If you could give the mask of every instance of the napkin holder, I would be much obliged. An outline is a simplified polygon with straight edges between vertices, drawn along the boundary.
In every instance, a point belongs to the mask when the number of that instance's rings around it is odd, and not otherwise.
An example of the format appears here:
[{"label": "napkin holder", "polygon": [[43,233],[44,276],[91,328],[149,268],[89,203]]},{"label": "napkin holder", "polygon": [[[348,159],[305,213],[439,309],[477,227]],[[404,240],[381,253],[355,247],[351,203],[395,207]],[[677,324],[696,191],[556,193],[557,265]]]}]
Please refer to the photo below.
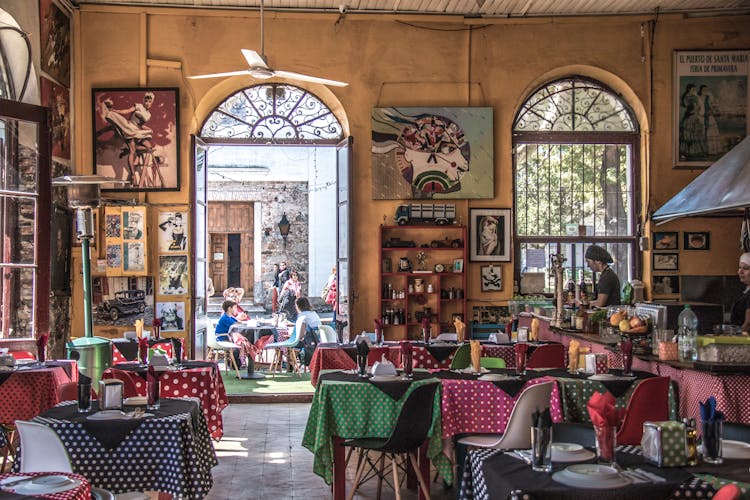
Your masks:
[{"label": "napkin holder", "polygon": [[149,364],[150,364],[156,367],[159,366],[169,366],[170,361],[168,356],[162,352],[156,352],[153,350],[151,350],[149,360]]},{"label": "napkin holder", "polygon": [[123,403],[123,394],[124,384],[121,380],[113,379],[99,380],[99,395],[98,393],[99,406],[101,410],[116,409],[122,409]]},{"label": "napkin holder", "polygon": [[125,331],[123,335],[123,336],[125,339],[129,339],[135,341],[138,339],[137,334],[135,331]]},{"label": "napkin holder", "polygon": [[528,342],[529,340],[529,332],[528,327],[519,327],[517,333],[517,342]]},{"label": "napkin holder", "polygon": [[357,344],[360,342],[364,342],[369,346],[367,347],[372,347],[373,345],[372,341],[369,336],[365,333],[363,332],[362,334],[358,335],[355,339],[355,344]]},{"label": "napkin holder", "polygon": [[7,367],[11,368],[15,366],[16,362],[15,358],[11,355],[1,355],[0,358],[0,366],[5,367]]},{"label": "napkin holder", "polygon": [[584,372],[588,374],[599,374],[608,373],[607,355],[599,353],[599,354],[590,353],[585,355]]},{"label": "napkin holder", "polygon": [[503,332],[494,333],[490,334],[488,340],[497,344],[506,344],[510,343],[510,338],[508,334]]},{"label": "napkin holder", "polygon": [[398,375],[395,367],[392,362],[386,361],[376,361],[372,367],[372,376],[389,376]]},{"label": "napkin holder", "polygon": [[679,467],[687,465],[686,431],[685,426],[682,422],[674,421],[651,422],[647,421],[643,425],[643,433],[641,443],[643,458],[659,467]]}]

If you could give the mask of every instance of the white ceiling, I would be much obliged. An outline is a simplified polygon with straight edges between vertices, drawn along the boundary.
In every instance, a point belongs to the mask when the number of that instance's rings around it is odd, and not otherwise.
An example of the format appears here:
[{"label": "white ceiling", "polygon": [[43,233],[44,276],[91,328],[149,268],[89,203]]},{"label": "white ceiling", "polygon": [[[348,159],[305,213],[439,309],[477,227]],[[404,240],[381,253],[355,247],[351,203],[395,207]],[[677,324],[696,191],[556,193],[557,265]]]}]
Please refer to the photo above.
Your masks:
[{"label": "white ceiling", "polygon": [[[750,14],[750,0],[266,0],[264,5],[267,10],[284,11],[336,12],[344,9],[348,13],[417,14],[455,15],[473,17],[511,17],[650,14],[661,13],[684,13],[694,15],[735,14]],[[227,8],[258,10],[261,0],[68,0],[75,4],[145,5],[168,7]]]}]

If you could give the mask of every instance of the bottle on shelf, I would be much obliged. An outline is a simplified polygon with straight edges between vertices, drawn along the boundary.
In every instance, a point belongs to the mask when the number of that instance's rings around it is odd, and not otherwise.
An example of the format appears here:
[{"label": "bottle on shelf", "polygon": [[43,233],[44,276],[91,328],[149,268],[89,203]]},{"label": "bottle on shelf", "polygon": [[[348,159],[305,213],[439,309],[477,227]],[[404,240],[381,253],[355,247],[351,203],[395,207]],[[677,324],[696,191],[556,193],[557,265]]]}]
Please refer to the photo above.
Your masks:
[{"label": "bottle on shelf", "polygon": [[589,301],[588,298],[587,286],[584,277],[584,273],[585,272],[581,271],[579,286],[579,297],[581,304],[582,308],[588,308]]},{"label": "bottle on shelf", "polygon": [[678,352],[679,360],[688,362],[697,360],[697,345],[698,323],[697,317],[691,308],[689,304],[685,304],[683,311],[679,314],[677,323],[678,329]]}]

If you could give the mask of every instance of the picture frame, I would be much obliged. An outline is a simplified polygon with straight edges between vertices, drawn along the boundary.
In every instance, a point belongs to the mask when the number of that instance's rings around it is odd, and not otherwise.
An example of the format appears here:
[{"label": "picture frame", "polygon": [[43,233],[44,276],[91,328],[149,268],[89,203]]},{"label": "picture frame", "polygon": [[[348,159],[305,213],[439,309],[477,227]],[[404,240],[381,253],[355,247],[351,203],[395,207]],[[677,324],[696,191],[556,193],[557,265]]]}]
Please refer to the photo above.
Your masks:
[{"label": "picture frame", "polygon": [[480,274],[481,280],[481,292],[489,292],[502,291],[503,287],[502,276],[502,266],[482,265]]},{"label": "picture frame", "polygon": [[750,50],[679,50],[674,52],[673,67],[673,151],[675,168],[694,168],[707,167],[720,158],[750,133],[750,122],[747,116],[747,110],[750,105],[750,61]]},{"label": "picture frame", "polygon": [[678,231],[672,232],[652,232],[653,246],[653,250],[678,250]]},{"label": "picture frame", "polygon": [[672,275],[654,275],[652,278],[652,293],[654,297],[667,296],[673,296],[680,293],[680,279],[679,275],[674,274]]},{"label": "picture frame", "polygon": [[181,332],[185,330],[186,319],[185,314],[185,303],[180,301],[174,302],[158,302],[157,300],[156,305],[155,318],[161,319],[161,332]]},{"label": "picture frame", "polygon": [[652,253],[652,267],[654,271],[677,271],[679,268],[679,253]]},{"label": "picture frame", "polygon": [[710,250],[710,232],[683,232],[683,250]]},{"label": "picture frame", "polygon": [[189,216],[187,210],[163,210],[158,213],[158,248],[160,253],[183,253],[187,252],[187,245],[189,237]]},{"label": "picture frame", "polygon": [[[96,276],[92,277],[93,303],[94,314],[93,319],[94,325],[98,327],[127,326],[132,327],[135,319],[142,319],[146,325],[151,325],[154,315],[154,282],[152,276],[128,277],[118,277]],[[116,313],[112,314],[113,309]]]},{"label": "picture frame", "polygon": [[72,212],[70,209],[54,204],[52,214],[50,260],[51,265],[50,288],[55,295],[70,295],[71,291],[70,283],[71,271]]},{"label": "picture frame", "polygon": [[111,191],[178,191],[180,187],[179,164],[179,88],[93,88],[92,92],[93,152],[95,174],[127,181],[125,186],[106,190]]},{"label": "picture frame", "polygon": [[52,0],[39,0],[40,41],[41,49],[40,65],[42,71],[51,77],[64,87],[70,87],[71,59],[71,22],[68,12]]},{"label": "picture frame", "polygon": [[511,226],[511,209],[470,209],[470,261],[489,262],[495,262],[510,261],[512,249],[510,244]]},{"label": "picture frame", "polygon": [[189,268],[187,255],[159,255],[159,295],[186,295],[188,292],[189,278]]},{"label": "picture frame", "polygon": [[454,259],[453,264],[452,271],[455,273],[462,273],[464,269],[464,259],[460,258],[456,259]]}]

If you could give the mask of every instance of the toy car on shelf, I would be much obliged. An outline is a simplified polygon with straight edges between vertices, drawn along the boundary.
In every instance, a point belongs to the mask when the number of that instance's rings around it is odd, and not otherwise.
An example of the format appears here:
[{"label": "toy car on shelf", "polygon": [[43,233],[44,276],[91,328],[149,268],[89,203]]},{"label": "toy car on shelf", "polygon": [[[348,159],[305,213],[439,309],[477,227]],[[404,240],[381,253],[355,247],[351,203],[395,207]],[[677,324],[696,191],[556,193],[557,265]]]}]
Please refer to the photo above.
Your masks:
[{"label": "toy car on shelf", "polygon": [[394,237],[387,240],[383,244],[385,248],[412,248],[416,247],[416,243],[414,241],[402,240],[398,237]]},{"label": "toy car on shelf", "polygon": [[463,241],[459,238],[450,240],[447,236],[444,240],[432,240],[429,246],[432,248],[461,248],[464,246]]}]

